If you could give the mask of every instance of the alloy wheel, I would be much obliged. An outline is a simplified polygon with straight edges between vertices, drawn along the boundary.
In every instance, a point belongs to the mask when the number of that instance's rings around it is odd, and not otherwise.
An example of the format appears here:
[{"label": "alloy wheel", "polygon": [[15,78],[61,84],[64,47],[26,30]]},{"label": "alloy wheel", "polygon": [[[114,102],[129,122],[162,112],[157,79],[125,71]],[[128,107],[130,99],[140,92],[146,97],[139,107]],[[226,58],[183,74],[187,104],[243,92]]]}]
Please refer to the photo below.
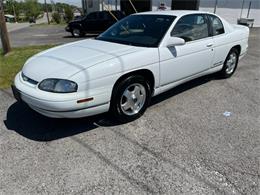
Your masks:
[{"label": "alloy wheel", "polygon": [[137,114],[143,107],[145,103],[146,99],[146,92],[145,88],[142,84],[136,83],[127,87],[123,93],[121,97],[120,105],[123,112],[125,114],[129,116]]},{"label": "alloy wheel", "polygon": [[78,29],[73,29],[73,34],[75,37],[79,37],[80,35],[80,30]]},{"label": "alloy wheel", "polygon": [[226,63],[226,70],[225,70],[227,74],[232,74],[234,72],[237,62],[237,57],[236,53],[232,52],[231,54],[230,52],[228,59]]}]

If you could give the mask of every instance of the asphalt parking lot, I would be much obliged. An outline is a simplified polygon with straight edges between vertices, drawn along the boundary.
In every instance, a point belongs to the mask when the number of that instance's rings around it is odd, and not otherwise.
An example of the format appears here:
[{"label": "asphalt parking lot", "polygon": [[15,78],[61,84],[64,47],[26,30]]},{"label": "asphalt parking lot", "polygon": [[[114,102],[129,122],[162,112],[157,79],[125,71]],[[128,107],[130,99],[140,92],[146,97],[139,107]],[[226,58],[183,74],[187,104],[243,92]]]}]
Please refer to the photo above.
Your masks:
[{"label": "asphalt parking lot", "polygon": [[31,45],[36,45],[57,44],[62,44],[80,40],[86,38],[93,37],[93,35],[91,35],[81,38],[75,38],[71,36],[71,34],[65,31],[65,25],[53,25],[42,24],[38,25],[34,25],[19,29],[13,31],[9,33],[11,43],[12,47],[19,47]]},{"label": "asphalt parking lot", "polygon": [[256,195],[260,193],[260,61],[260,28],[251,30],[249,53],[239,64],[237,71],[233,77],[227,80],[221,80],[212,75],[191,81],[155,98],[143,117],[133,122],[122,125],[115,124],[106,114],[93,117],[73,120],[63,119],[51,119],[43,117],[31,110],[25,105],[15,102],[9,90],[0,91],[0,194],[136,194],[245,194]]}]

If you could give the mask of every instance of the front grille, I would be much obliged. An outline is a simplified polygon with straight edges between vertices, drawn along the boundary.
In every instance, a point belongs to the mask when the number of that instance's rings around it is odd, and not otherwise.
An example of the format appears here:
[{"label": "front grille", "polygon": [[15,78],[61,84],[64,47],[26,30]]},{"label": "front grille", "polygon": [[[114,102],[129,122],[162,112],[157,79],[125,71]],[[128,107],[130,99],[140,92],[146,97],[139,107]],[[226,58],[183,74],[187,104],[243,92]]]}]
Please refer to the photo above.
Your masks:
[{"label": "front grille", "polygon": [[24,73],[22,73],[22,77],[24,81],[29,83],[33,85],[37,85],[38,83],[38,82],[24,75]]}]

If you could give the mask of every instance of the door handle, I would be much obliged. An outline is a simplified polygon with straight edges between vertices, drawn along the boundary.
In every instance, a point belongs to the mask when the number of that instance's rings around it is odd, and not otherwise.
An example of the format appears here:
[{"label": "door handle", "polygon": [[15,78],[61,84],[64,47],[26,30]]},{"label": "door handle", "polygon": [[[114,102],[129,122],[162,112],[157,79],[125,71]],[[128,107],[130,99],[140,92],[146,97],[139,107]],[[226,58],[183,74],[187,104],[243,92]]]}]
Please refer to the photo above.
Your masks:
[{"label": "door handle", "polygon": [[210,43],[205,46],[209,47],[212,47],[213,45],[213,43]]}]

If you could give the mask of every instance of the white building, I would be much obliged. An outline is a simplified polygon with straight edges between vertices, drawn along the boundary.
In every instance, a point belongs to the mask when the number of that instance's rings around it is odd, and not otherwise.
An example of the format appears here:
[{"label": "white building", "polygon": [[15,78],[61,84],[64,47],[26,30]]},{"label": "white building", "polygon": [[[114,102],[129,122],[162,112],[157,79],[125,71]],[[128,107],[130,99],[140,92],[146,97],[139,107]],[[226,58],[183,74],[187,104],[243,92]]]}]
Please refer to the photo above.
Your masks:
[{"label": "white building", "polygon": [[[168,9],[198,9],[200,0],[131,0],[135,8],[138,12],[153,10],[156,10],[163,5],[164,6]],[[126,12],[126,14],[129,14],[135,12],[135,11],[129,0],[82,0],[82,6],[85,13],[89,13],[95,11],[97,11],[106,10],[107,8],[115,10],[120,10]]]},{"label": "white building", "polygon": [[[224,18],[231,23],[236,23],[238,18],[243,17],[247,17],[251,18],[255,20],[254,26],[260,27],[260,0],[131,0],[135,7],[138,12],[153,10],[158,10],[158,9],[162,3],[168,9],[199,9],[205,11],[214,12],[214,8],[217,2],[217,6],[216,13]],[[107,9],[124,11],[127,15],[135,12],[133,8],[129,2],[129,0],[82,0],[83,9],[85,13],[89,13],[95,11],[107,10]],[[251,1],[251,9],[248,14],[249,6]],[[243,6],[243,10],[241,9]]]}]

